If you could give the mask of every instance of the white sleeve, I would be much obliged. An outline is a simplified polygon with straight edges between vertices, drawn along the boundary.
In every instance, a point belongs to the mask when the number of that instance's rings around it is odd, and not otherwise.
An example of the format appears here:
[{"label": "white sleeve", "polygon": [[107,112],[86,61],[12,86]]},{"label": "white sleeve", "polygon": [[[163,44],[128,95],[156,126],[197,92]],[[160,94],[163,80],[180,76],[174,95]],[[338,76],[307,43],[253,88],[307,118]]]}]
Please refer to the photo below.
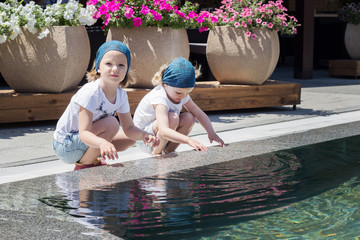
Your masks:
[{"label": "white sleeve", "polygon": [[77,93],[74,97],[74,103],[78,104],[79,105],[93,113],[95,112],[96,108],[99,104],[99,100],[98,91],[97,93],[96,89],[87,87],[88,86],[83,86]]},{"label": "white sleeve", "polygon": [[121,89],[120,90],[120,101],[121,105],[117,111],[119,113],[126,113],[130,112],[130,108],[128,98],[128,96],[125,90]]}]

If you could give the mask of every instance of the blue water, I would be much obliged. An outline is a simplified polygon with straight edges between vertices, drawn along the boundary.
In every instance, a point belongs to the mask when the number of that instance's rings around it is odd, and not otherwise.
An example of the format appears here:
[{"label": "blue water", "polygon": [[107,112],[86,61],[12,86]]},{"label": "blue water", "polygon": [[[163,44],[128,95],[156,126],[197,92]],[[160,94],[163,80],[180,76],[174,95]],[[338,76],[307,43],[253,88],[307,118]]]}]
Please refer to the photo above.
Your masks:
[{"label": "blue water", "polygon": [[146,239],[311,239],[360,239],[360,180],[360,136],[347,138],[246,158],[130,181],[99,188],[84,190],[70,194],[40,199],[46,204],[57,207],[75,217],[83,224],[89,224],[103,229],[114,235],[127,239],[141,238]]}]

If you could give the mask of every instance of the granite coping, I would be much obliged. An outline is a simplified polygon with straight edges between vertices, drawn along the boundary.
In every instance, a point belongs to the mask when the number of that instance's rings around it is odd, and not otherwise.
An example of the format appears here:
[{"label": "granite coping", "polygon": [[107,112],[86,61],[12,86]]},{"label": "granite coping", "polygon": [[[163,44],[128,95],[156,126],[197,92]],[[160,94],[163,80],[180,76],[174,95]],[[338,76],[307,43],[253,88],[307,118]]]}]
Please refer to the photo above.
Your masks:
[{"label": "granite coping", "polygon": [[[0,238],[9,240],[14,239],[120,239],[98,228],[80,224],[75,218],[59,210],[42,203],[39,199],[81,190],[104,186],[120,182],[176,171],[237,159],[241,159],[285,149],[357,135],[360,133],[360,121],[345,124],[332,126],[273,138],[254,141],[245,141],[232,143],[224,147],[210,147],[208,152],[201,152],[189,151],[142,159],[112,165],[53,175],[0,185]],[[58,184],[59,178],[68,183],[69,189],[65,189]]]}]

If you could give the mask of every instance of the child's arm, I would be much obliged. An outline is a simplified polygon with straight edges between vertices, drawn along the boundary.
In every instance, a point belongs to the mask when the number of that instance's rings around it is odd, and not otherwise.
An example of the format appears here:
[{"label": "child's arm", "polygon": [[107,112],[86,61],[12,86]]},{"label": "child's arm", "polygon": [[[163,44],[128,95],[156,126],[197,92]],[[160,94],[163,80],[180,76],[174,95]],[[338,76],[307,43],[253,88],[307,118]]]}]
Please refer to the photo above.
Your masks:
[{"label": "child's arm", "polygon": [[109,158],[113,159],[118,157],[116,149],[113,144],[109,142],[105,139],[98,136],[94,133],[91,131],[93,122],[92,123],[93,114],[89,111],[86,109],[82,107],[80,107],[79,114],[79,136],[82,142],[83,142],[90,147],[95,148],[99,148],[100,150],[100,154],[103,158],[106,154]]},{"label": "child's arm", "polygon": [[178,143],[187,144],[192,147],[197,151],[207,151],[207,150],[206,146],[191,138],[174,130],[169,127],[168,109],[165,105],[159,104],[155,106],[156,112],[156,119],[157,121],[159,134],[164,138],[172,142]]},{"label": "child's arm", "polygon": [[147,145],[151,143],[152,143],[153,148],[159,145],[160,141],[156,136],[140,129],[134,125],[130,112],[128,113],[117,113],[118,116],[123,130],[127,137],[128,136],[130,139],[135,140],[144,140],[145,144]]},{"label": "child's arm", "polygon": [[202,126],[203,126],[207,133],[211,144],[214,141],[218,142],[220,146],[224,146],[224,142],[215,132],[212,125],[210,120],[208,116],[194,103],[192,99],[190,99],[184,106],[188,111],[192,113]]}]

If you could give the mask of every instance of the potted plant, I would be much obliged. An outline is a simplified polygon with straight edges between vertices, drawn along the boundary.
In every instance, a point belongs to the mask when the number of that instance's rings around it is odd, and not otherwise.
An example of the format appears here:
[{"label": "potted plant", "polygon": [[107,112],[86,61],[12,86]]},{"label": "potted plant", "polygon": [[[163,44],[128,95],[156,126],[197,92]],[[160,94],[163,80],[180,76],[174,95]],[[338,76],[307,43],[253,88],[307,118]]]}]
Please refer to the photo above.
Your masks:
[{"label": "potted plant", "polygon": [[79,84],[86,72],[89,63],[90,55],[90,45],[87,33],[84,25],[90,25],[94,24],[96,20],[92,17],[95,10],[93,6],[83,7],[79,2],[72,0],[65,4],[58,3],[51,5],[47,5],[45,9],[31,1],[26,4],[13,0],[8,0],[4,3],[0,3],[0,71],[8,85],[17,92],[61,92],[73,89]]},{"label": "potted plant", "polygon": [[209,13],[204,11],[197,14],[198,5],[187,1],[180,7],[176,0],[116,0],[112,1],[100,0],[90,0],[86,4],[96,6],[97,11],[93,17],[103,20],[103,27],[107,32],[107,40],[119,40],[128,45],[132,55],[132,68],[135,72],[136,83],[130,86],[134,87],[153,88],[151,80],[153,76],[160,67],[177,57],[189,58],[189,44],[186,29],[191,28],[198,27],[200,31],[205,31],[212,25],[208,20]]},{"label": "potted plant", "polygon": [[278,33],[285,34],[297,34],[296,29],[299,25],[296,18],[287,14],[287,10],[282,4],[282,0],[274,1],[269,1],[249,0],[223,0],[221,6],[212,12],[212,18],[217,18],[216,25],[209,33],[206,51],[207,59],[210,68],[215,78],[221,83],[242,84],[261,84],[267,80],[273,72],[278,61],[280,51]]},{"label": "potted plant", "polygon": [[344,40],[347,51],[352,60],[360,60],[360,46],[359,42],[360,36],[360,3],[346,3],[346,5],[339,9],[338,12],[339,20],[343,21],[347,23],[345,32],[345,36]]}]

